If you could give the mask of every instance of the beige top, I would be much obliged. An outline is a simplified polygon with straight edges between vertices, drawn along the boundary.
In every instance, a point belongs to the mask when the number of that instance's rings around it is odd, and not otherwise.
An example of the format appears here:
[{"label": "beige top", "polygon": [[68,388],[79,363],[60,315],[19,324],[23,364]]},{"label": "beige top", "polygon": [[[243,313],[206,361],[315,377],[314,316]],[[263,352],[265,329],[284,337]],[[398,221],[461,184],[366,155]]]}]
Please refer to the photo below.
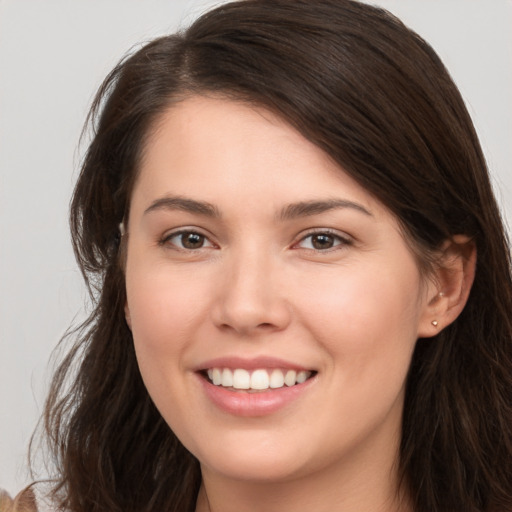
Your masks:
[{"label": "beige top", "polygon": [[58,507],[53,506],[50,499],[47,495],[49,488],[44,482],[38,482],[40,483],[30,485],[24,489],[17,495],[13,498],[5,491],[0,488],[0,512],[56,512]]},{"label": "beige top", "polygon": [[35,494],[31,488],[28,488],[21,492],[13,499],[4,490],[0,489],[0,512],[37,512],[38,510]]}]

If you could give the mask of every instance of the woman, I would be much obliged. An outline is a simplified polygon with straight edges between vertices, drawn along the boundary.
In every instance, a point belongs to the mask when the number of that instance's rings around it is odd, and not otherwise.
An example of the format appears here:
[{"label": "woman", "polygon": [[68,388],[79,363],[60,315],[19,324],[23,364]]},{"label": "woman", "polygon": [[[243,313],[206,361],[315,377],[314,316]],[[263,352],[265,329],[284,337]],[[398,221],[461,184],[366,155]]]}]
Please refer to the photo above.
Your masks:
[{"label": "woman", "polygon": [[90,111],[95,130],[72,201],[71,220],[76,254],[97,306],[55,377],[45,416],[49,446],[58,457],[54,497],[61,508],[73,511],[255,511],[264,510],[503,511],[512,510],[512,382],[511,282],[509,252],[477,137],[460,95],[437,56],[424,41],[383,10],[347,0],[294,1],[251,0],[224,5],[203,16],[183,33],[155,40],[118,65],[105,81]]}]

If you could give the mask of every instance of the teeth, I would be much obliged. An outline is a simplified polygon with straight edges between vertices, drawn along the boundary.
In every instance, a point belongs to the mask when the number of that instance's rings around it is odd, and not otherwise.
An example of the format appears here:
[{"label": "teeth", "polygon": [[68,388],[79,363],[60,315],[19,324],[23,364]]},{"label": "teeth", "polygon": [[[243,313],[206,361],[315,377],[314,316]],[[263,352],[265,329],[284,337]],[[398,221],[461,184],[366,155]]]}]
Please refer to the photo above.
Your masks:
[{"label": "teeth", "polygon": [[233,373],[227,368],[222,371],[222,378],[221,385],[226,387],[230,387],[233,386]]},{"label": "teeth", "polygon": [[212,374],[212,380],[215,385],[221,385],[222,381],[222,374],[220,369],[218,368],[214,368]]},{"label": "teeth", "polygon": [[214,368],[209,368],[207,372],[208,377],[213,384],[218,386],[227,387],[243,390],[257,390],[276,389],[284,387],[285,385],[289,387],[294,385],[303,383],[312,375],[312,371],[298,371],[290,370],[284,371],[280,369],[259,369],[255,370],[251,373],[244,369]]},{"label": "teeth", "polygon": [[[248,371],[243,369],[236,369],[233,373],[232,382],[232,386],[236,389],[250,389],[250,375]],[[229,373],[231,371],[226,369]]]},{"label": "teeth", "polygon": [[284,377],[284,382],[287,386],[291,386],[295,385],[296,381],[296,372],[292,370],[288,370],[285,376]]},{"label": "teeth", "polygon": [[269,388],[269,376],[266,370],[257,370],[252,373],[251,377],[250,384],[251,389],[263,390]]},{"label": "teeth", "polygon": [[308,372],[304,371],[301,371],[297,373],[297,377],[296,378],[298,384],[302,383],[306,381],[308,377]]},{"label": "teeth", "polygon": [[270,380],[269,384],[271,389],[280,388],[284,386],[284,381],[285,383],[283,372],[280,370],[273,370],[270,376]]}]

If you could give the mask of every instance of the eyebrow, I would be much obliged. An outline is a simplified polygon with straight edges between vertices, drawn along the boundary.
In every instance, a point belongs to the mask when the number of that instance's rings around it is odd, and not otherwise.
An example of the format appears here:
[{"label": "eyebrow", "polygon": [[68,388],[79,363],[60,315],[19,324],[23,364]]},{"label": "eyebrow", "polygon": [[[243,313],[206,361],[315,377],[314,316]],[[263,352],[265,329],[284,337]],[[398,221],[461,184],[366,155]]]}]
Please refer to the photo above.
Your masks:
[{"label": "eyebrow", "polygon": [[373,216],[372,213],[360,204],[352,201],[341,199],[329,199],[327,200],[315,200],[293,203],[287,206],[280,212],[279,217],[280,220],[291,220],[296,218],[317,215],[332,210],[349,208],[355,210],[368,216]]},{"label": "eyebrow", "polygon": [[[290,204],[284,207],[278,215],[278,219],[282,221],[291,220],[296,218],[317,215],[332,210],[349,208],[369,216],[374,216],[371,212],[358,203],[352,201],[340,199],[329,199],[327,200],[318,200],[304,201]],[[221,214],[217,207],[209,202],[196,200],[180,196],[165,196],[152,202],[150,206],[144,211],[144,215],[151,212],[161,210],[179,210],[212,218],[220,218]]]},{"label": "eyebrow", "polygon": [[144,212],[144,215],[151,212],[159,210],[178,210],[213,218],[220,218],[221,216],[219,210],[212,204],[204,201],[200,201],[180,196],[167,196],[155,200]]}]

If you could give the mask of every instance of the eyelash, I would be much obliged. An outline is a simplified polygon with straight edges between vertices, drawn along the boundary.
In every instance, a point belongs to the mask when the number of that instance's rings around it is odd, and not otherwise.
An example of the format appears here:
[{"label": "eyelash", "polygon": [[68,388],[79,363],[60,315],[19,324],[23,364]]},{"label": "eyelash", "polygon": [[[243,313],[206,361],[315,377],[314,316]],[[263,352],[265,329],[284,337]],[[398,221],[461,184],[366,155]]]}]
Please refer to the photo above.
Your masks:
[{"label": "eyelash", "polygon": [[[352,244],[351,240],[329,229],[321,229],[312,231],[301,237],[299,241],[293,244],[292,248],[313,251],[317,253],[325,253],[339,250]],[[170,245],[177,250],[188,252],[193,252],[217,246],[211,242],[207,236],[196,230],[192,229],[183,229],[167,234],[159,241],[159,245],[163,246]],[[175,243],[172,243],[171,240],[178,237],[183,237],[183,235],[195,235],[201,238],[202,246],[194,248],[181,247]],[[319,237],[324,236],[333,240],[333,246],[322,249],[315,248],[312,241],[310,247],[300,247],[300,244],[305,242],[307,239],[311,239],[316,236]],[[204,242],[210,244],[205,246]]]},{"label": "eyelash", "polygon": [[[188,252],[193,252],[202,249],[216,246],[211,242],[207,236],[196,230],[192,229],[181,229],[181,230],[170,233],[166,235],[159,241],[159,245],[162,246],[170,245],[177,250]],[[207,242],[211,245],[206,246],[202,246],[197,248],[191,248],[181,247],[176,244],[171,242],[172,238],[183,237],[183,235],[196,235],[201,238],[205,242]]]},{"label": "eyelash", "polygon": [[[332,230],[328,229],[319,229],[310,232],[300,238],[298,242],[294,244],[294,248],[302,249],[312,251],[316,253],[326,253],[336,251],[341,249],[352,244],[352,241],[347,237],[342,236],[338,233]],[[315,248],[314,246],[305,248],[306,247],[297,247],[302,243],[306,241],[307,239],[311,239],[316,236],[325,236],[330,238],[334,240],[334,246],[322,249]],[[313,242],[310,243],[313,245]]]}]

